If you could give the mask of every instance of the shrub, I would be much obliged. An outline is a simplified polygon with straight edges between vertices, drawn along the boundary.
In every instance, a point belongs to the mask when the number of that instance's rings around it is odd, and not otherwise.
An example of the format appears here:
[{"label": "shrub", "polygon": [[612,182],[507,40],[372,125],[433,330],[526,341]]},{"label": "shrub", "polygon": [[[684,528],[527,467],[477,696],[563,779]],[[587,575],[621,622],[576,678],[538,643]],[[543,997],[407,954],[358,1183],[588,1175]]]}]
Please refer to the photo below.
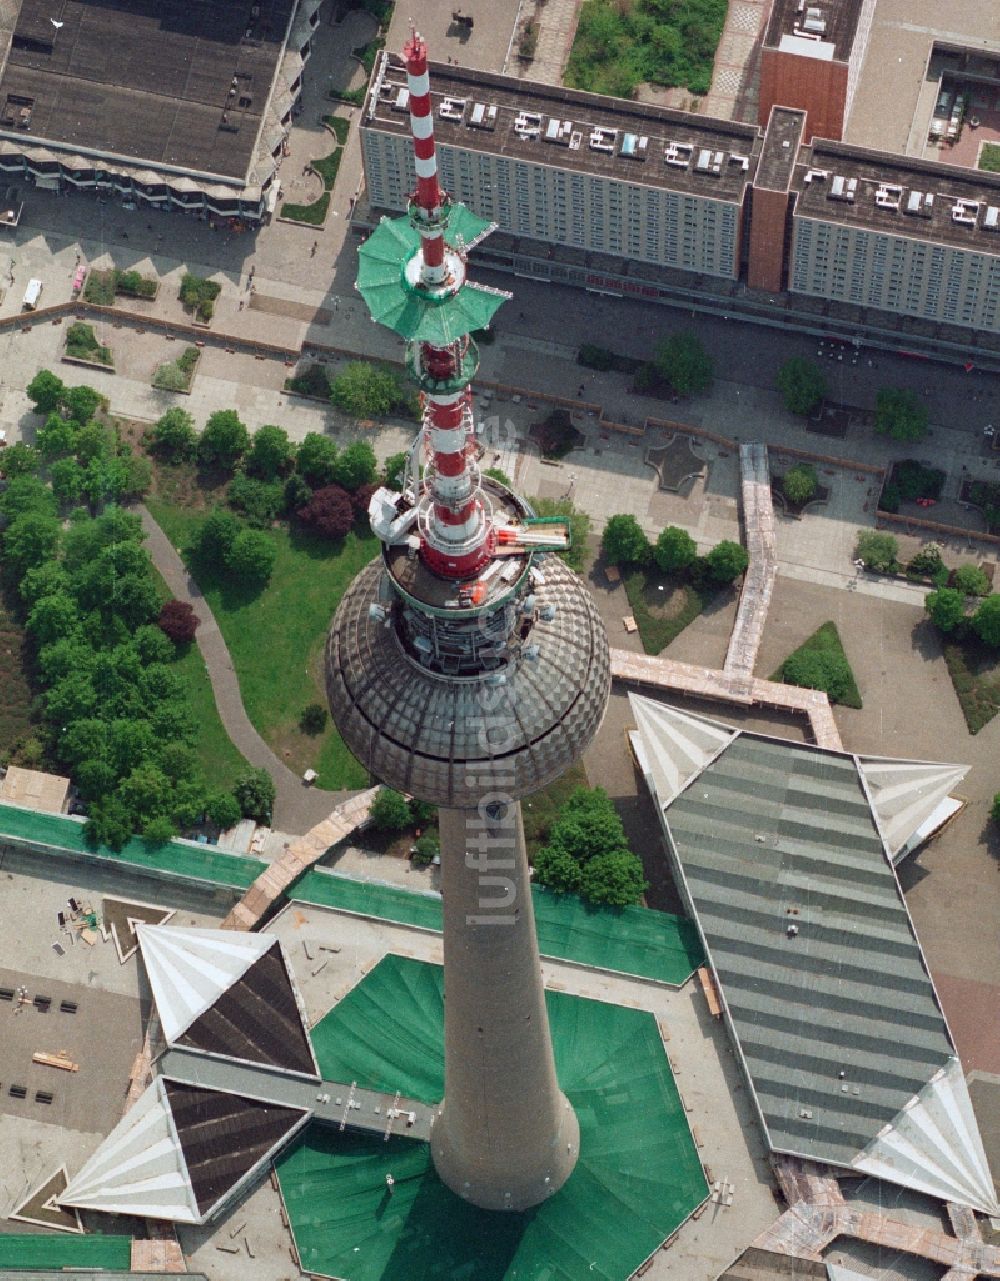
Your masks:
[{"label": "shrub", "polygon": [[818,478],[815,468],[807,463],[801,463],[793,466],[785,472],[782,478],[782,492],[789,502],[796,506],[801,506],[808,502],[815,494],[818,488]]},{"label": "shrub", "polygon": [[951,577],[953,586],[961,593],[967,596],[987,596],[990,591],[990,581],[987,575],[979,566],[972,564],[964,564],[955,569]]},{"label": "shrub", "polygon": [[244,514],[251,525],[260,528],[269,527],[279,516],[284,506],[284,486],[278,481],[267,482],[238,471],[230,484],[227,496],[229,504]]},{"label": "shrub", "polygon": [[513,483],[507,474],[500,468],[493,467],[485,470],[482,474],[486,477],[490,478],[509,489],[513,489]]},{"label": "shrub", "polygon": [[394,489],[399,489],[402,484],[403,475],[410,451],[403,451],[389,456],[383,465],[381,476],[383,484]]},{"label": "shrub", "polygon": [[850,694],[853,684],[851,669],[843,656],[828,651],[812,650],[801,650],[789,656],[783,665],[782,671],[785,684],[825,691],[832,701],[842,702]]},{"label": "shrub", "polygon": [[898,488],[901,498],[911,501],[923,498],[939,499],[946,477],[944,471],[927,466],[918,460],[906,459],[894,464],[891,475],[891,482]]},{"label": "shrub", "polygon": [[78,321],[70,325],[66,333],[66,354],[71,357],[110,366],[112,362],[110,349],[98,342],[92,325]]},{"label": "shrub", "polygon": [[240,530],[239,522],[232,513],[222,508],[214,508],[203,524],[198,534],[194,550],[199,558],[207,565],[219,569],[223,568],[233,544]]},{"label": "shrub", "polygon": [[381,787],[372,802],[370,813],[371,824],[378,830],[394,833],[408,829],[412,823],[411,809],[404,796],[398,792],[386,787]]},{"label": "shrub", "polygon": [[907,566],[908,572],[917,575],[935,576],[944,567],[940,548],[938,544],[932,542],[927,544],[916,553]]},{"label": "shrub", "polygon": [[195,369],[200,357],[199,348],[190,345],[173,361],[160,364],[155,371],[151,385],[158,390],[185,392],[190,389]]},{"label": "shrub", "polygon": [[156,624],[166,636],[177,645],[185,645],[193,641],[200,622],[190,603],[176,599],[170,599],[165,602],[161,608]]},{"label": "shrub", "polygon": [[928,594],[925,600],[925,607],[934,625],[944,634],[952,633],[965,622],[965,599],[962,593],[952,588],[945,587]]},{"label": "shrub", "polygon": [[729,540],[724,540],[711,549],[705,558],[708,574],[713,581],[721,584],[730,583],[746,571],[749,561],[747,551],[739,544]]},{"label": "shrub", "polygon": [[263,532],[253,529],[243,529],[236,536],[225,559],[226,570],[236,579],[250,586],[256,586],[266,583],[272,572],[276,556],[276,550],[272,542]]},{"label": "shrub", "polygon": [[186,311],[194,314],[197,320],[207,324],[211,319],[214,312],[214,303],[221,291],[221,285],[217,282],[196,276],[190,273],[185,273],[180,286],[179,297]]},{"label": "shrub", "polygon": [[972,626],[976,633],[985,644],[994,649],[1000,649],[1000,594],[991,594],[982,601],[972,619]]},{"label": "shrub", "polygon": [[694,540],[686,530],[673,526],[667,526],[660,532],[653,553],[657,566],[665,573],[679,573],[692,564],[697,556],[697,546]]},{"label": "shrub", "polygon": [[609,563],[621,566],[647,563],[650,555],[650,545],[647,537],[635,517],[627,514],[617,514],[607,520],[602,536],[602,550]]},{"label": "shrub", "polygon": [[332,380],[330,390],[330,399],[334,406],[347,414],[357,418],[381,417],[389,413],[400,398],[400,387],[397,377],[391,370],[365,361],[349,362]]},{"label": "shrub", "polygon": [[412,849],[411,858],[412,862],[419,866],[429,866],[440,854],[440,842],[434,835],[427,833],[417,838]]},{"label": "shrub", "polygon": [[349,495],[354,516],[356,521],[367,521],[368,517],[370,502],[378,486],[372,482],[361,486]]},{"label": "shrub", "polygon": [[893,573],[898,569],[898,540],[890,534],[874,531],[859,531],[855,548],[855,556],[863,561],[865,567],[876,572]]},{"label": "shrub", "polygon": [[301,731],[312,735],[321,733],[325,730],[328,716],[327,710],[321,703],[312,703],[305,707],[300,717],[299,724]]},{"label": "shrub", "polygon": [[329,485],[315,491],[307,503],[295,513],[299,520],[317,533],[326,538],[333,539],[343,538],[350,530],[354,521],[354,513],[349,494],[338,485]]}]

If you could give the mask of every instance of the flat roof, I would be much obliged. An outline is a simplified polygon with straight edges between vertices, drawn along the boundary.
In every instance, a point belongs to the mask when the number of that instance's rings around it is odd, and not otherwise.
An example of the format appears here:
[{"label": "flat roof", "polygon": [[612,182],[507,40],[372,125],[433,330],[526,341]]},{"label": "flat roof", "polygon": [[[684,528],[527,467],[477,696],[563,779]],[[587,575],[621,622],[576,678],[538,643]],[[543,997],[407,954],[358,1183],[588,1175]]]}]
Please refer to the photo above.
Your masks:
[{"label": "flat roof", "polygon": [[985,254],[1000,255],[1000,176],[933,162],[926,162],[819,139],[801,152],[793,183],[798,194],[796,215],[962,248]]},{"label": "flat roof", "polygon": [[[740,201],[755,170],[762,143],[757,127],[517,79],[433,63],[429,66],[435,135],[440,144],[570,171],[586,172],[628,183],[677,190],[719,200]],[[402,61],[385,53],[376,69],[365,105],[365,126],[400,135],[409,135],[409,119],[401,92],[407,85]]]},{"label": "flat roof", "polygon": [[[803,56],[830,57],[838,61],[847,61],[850,57],[864,0],[775,0],[764,40],[764,48],[779,48],[785,37],[795,37],[797,43],[804,47],[793,50]],[[819,52],[823,45],[832,46],[832,54]],[[815,45],[818,51],[810,55],[808,45]]]},{"label": "flat roof", "polygon": [[772,109],[765,135],[754,186],[774,191],[784,192],[789,189],[796,164],[806,115],[805,111],[777,106]]},{"label": "flat roof", "polygon": [[58,145],[70,149],[243,180],[250,167],[295,0],[255,0],[255,17],[245,0],[62,0],[22,0],[6,64],[0,76],[0,135]]},{"label": "flat roof", "polygon": [[852,757],[741,732],[666,809],[665,823],[728,1007],[772,1148],[848,1166],[955,1054],[900,889],[886,856]]}]

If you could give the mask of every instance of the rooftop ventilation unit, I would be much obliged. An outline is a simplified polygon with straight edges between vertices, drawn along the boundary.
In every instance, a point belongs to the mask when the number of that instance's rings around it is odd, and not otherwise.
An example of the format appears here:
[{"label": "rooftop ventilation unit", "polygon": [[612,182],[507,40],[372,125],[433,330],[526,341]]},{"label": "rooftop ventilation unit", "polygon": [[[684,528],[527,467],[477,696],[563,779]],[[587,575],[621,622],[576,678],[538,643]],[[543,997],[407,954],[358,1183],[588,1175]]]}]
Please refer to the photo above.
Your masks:
[{"label": "rooftop ventilation unit", "polygon": [[648,136],[635,134],[627,132],[623,134],[619,153],[622,157],[642,161],[646,159],[648,144]]},{"label": "rooftop ventilation unit", "polygon": [[618,130],[603,127],[595,126],[590,134],[589,141],[590,148],[596,151],[613,154],[617,137]]},{"label": "rooftop ventilation unit", "polygon": [[391,110],[398,112],[407,112],[409,104],[409,89],[404,86],[398,88],[396,92],[395,100],[392,104]]},{"label": "rooftop ventilation unit", "polygon": [[828,199],[851,203],[855,200],[858,182],[857,178],[848,179],[841,175],[834,175],[828,193]]},{"label": "rooftop ventilation unit", "polygon": [[548,121],[544,136],[546,141],[568,147],[573,130],[572,121],[558,119],[552,116]]},{"label": "rooftop ventilation unit", "polygon": [[908,215],[928,218],[932,217],[934,204],[934,194],[914,190],[909,193],[905,205],[904,210]]},{"label": "rooftop ventilation unit", "polygon": [[670,141],[664,153],[665,164],[680,168],[687,168],[693,154],[693,145],[685,144]]},{"label": "rooftop ventilation unit", "polygon": [[749,167],[749,157],[739,153],[730,153],[729,158],[730,162],[738,165],[743,172],[747,172]]},{"label": "rooftop ventilation unit", "polygon": [[514,120],[513,127],[516,134],[520,137],[526,139],[536,139],[540,136],[541,130],[542,117],[539,113],[520,111]]},{"label": "rooftop ventilation unit", "polygon": [[582,131],[574,131],[571,136],[569,142],[569,149],[572,151],[579,151],[582,144]]},{"label": "rooftop ventilation unit", "polygon": [[901,205],[903,192],[902,186],[895,184],[880,183],[875,193],[875,206],[894,212],[899,210]]},{"label": "rooftop ventilation unit", "polygon": [[487,104],[480,102],[475,102],[467,122],[470,127],[486,130],[495,130],[497,118],[497,104]]},{"label": "rooftop ventilation unit", "polygon": [[819,8],[810,7],[805,10],[805,16],[802,22],[802,27],[804,31],[817,35],[823,35],[826,30],[826,19],[823,13]]},{"label": "rooftop ventilation unit", "polygon": [[700,149],[695,167],[697,172],[717,175],[721,174],[723,158],[723,152],[719,151],[713,152],[709,149]]},{"label": "rooftop ventilation unit", "polygon": [[986,211],[982,225],[984,230],[989,230],[995,232],[1000,231],[1000,207],[994,206],[989,206]]},{"label": "rooftop ventilation unit", "polygon": [[952,221],[960,225],[976,227],[980,207],[979,202],[960,198],[951,208]]},{"label": "rooftop ventilation unit", "polygon": [[466,99],[445,97],[439,107],[439,117],[445,120],[461,122],[464,116],[466,104]]},{"label": "rooftop ventilation unit", "polygon": [[831,171],[815,168],[809,168],[804,177],[804,184],[810,184],[815,181],[822,181],[829,177]]}]

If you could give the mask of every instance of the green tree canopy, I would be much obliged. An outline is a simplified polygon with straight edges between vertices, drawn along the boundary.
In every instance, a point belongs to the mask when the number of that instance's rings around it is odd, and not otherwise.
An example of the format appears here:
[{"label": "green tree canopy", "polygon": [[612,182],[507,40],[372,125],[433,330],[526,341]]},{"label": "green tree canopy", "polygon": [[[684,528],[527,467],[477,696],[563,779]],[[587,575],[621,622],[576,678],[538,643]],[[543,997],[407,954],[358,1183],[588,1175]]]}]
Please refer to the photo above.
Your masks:
[{"label": "green tree canopy", "polygon": [[697,543],[686,530],[675,526],[667,526],[659,534],[653,552],[657,566],[665,573],[676,574],[688,568],[697,557]]},{"label": "green tree canopy", "polygon": [[93,388],[86,385],[79,385],[66,389],[62,398],[62,402],[71,419],[81,425],[90,423],[97,411],[103,403],[103,397]]},{"label": "green tree canopy", "polygon": [[612,564],[622,566],[633,564],[641,565],[648,562],[650,551],[649,540],[634,516],[627,514],[619,514],[611,516],[606,523],[602,536],[602,548],[605,558]]},{"label": "green tree canopy", "polygon": [[400,397],[399,381],[392,371],[384,367],[364,361],[349,362],[332,380],[330,396],[333,405],[343,412],[356,418],[382,417],[390,412]]},{"label": "green tree canopy", "polygon": [[894,572],[898,563],[898,540],[892,535],[872,530],[865,530],[858,533],[855,550],[855,556],[864,562],[865,567],[876,572]]},{"label": "green tree canopy", "polygon": [[49,413],[45,423],[36,434],[35,444],[44,461],[50,463],[54,460],[70,454],[75,454],[78,425],[67,419],[57,412]]},{"label": "green tree canopy", "polygon": [[26,628],[38,646],[42,646],[54,643],[61,639],[70,637],[79,627],[79,615],[75,600],[68,592],[62,591],[44,596],[35,602],[27,619]]},{"label": "green tree canopy", "polygon": [[52,492],[61,507],[73,506],[79,499],[83,490],[84,472],[74,457],[62,457],[51,463],[49,473]]},{"label": "green tree canopy", "polygon": [[276,796],[276,789],[270,774],[264,769],[252,769],[243,773],[235,785],[233,793],[244,817],[253,818],[260,822],[270,822],[273,806]]},{"label": "green tree canopy", "polygon": [[355,441],[346,447],[335,460],[334,475],[334,482],[346,490],[352,493],[361,487],[374,482],[377,472],[377,463],[374,451],[368,441]]},{"label": "green tree canopy", "polygon": [[384,484],[395,489],[399,489],[402,483],[403,475],[410,451],[402,451],[391,455],[386,459],[382,469],[381,479]]},{"label": "green tree canopy", "polygon": [[912,390],[901,388],[883,388],[876,395],[875,431],[898,441],[919,441],[927,434],[929,416],[927,407]]},{"label": "green tree canopy", "polygon": [[616,902],[621,904],[638,901],[645,888],[641,864],[629,849],[623,826],[614,806],[603,789],[576,788],[568,798],[551,827],[546,845],[534,856],[535,881],[559,892],[577,891],[596,902]]},{"label": "green tree canopy", "polygon": [[248,473],[266,481],[274,480],[288,472],[294,464],[294,448],[286,432],[282,427],[274,425],[266,425],[261,427],[254,433],[250,448],[245,458],[245,466]]},{"label": "green tree canopy", "polygon": [[730,583],[746,571],[749,561],[748,553],[740,544],[729,540],[723,540],[710,550],[705,559],[710,577],[720,584]]},{"label": "green tree canopy", "polygon": [[197,444],[197,439],[193,416],[181,407],[175,406],[166,411],[156,422],[151,432],[151,442],[153,447],[160,456],[169,461],[176,462],[193,457]]},{"label": "green tree canopy", "polygon": [[234,410],[219,410],[210,415],[198,443],[198,459],[204,465],[231,470],[249,447],[249,436],[246,426]]},{"label": "green tree canopy", "polygon": [[198,530],[194,549],[197,555],[205,564],[218,569],[224,568],[228,556],[234,542],[240,531],[240,523],[232,513],[223,508],[215,507]]},{"label": "green tree canopy", "polygon": [[376,829],[391,833],[404,831],[411,826],[413,821],[410,807],[404,796],[395,790],[385,787],[381,787],[373,800],[370,812],[371,822]]},{"label": "green tree canopy", "polygon": [[689,395],[708,390],[713,382],[714,374],[713,363],[696,335],[688,331],[679,331],[662,340],[657,346],[653,363],[660,374],[669,380],[675,391],[681,395]]},{"label": "green tree canopy", "polygon": [[966,595],[983,597],[989,594],[990,588],[990,580],[986,573],[978,566],[974,564],[963,564],[955,569],[953,576],[953,585],[960,592]]},{"label": "green tree canopy", "polygon": [[591,903],[620,907],[638,903],[648,887],[640,860],[630,851],[615,850],[595,856],[581,869],[580,894]]},{"label": "green tree canopy", "polygon": [[296,457],[297,471],[313,489],[322,488],[334,482],[336,470],[337,447],[330,438],[319,433],[308,433],[299,446]]},{"label": "green tree canopy", "polygon": [[782,491],[789,502],[797,506],[804,504],[814,496],[818,488],[818,478],[815,468],[809,463],[799,463],[789,468],[782,477]]},{"label": "green tree canopy", "polygon": [[833,701],[842,702],[849,696],[853,682],[852,674],[845,658],[839,654],[823,650],[801,649],[786,659],[782,669],[783,680],[788,684],[825,691]]},{"label": "green tree canopy", "polygon": [[43,369],[38,372],[26,387],[26,394],[33,403],[36,413],[48,415],[59,408],[67,391],[64,384],[55,374]]},{"label": "green tree canopy", "polygon": [[985,644],[995,649],[1000,649],[1000,594],[994,593],[983,599],[972,619],[972,626],[976,633]]},{"label": "green tree canopy", "polygon": [[946,587],[928,594],[925,600],[925,606],[934,625],[943,633],[948,634],[965,621],[965,594],[955,589]]},{"label": "green tree canopy", "polygon": [[23,442],[18,442],[7,447],[0,455],[0,469],[8,479],[24,475],[34,475],[39,469],[42,460],[38,450]]},{"label": "green tree canopy", "polygon": [[783,364],[777,375],[777,385],[787,409],[794,414],[805,416],[812,414],[828,394],[827,382],[820,368],[814,362],[802,357],[792,357]]},{"label": "green tree canopy", "polygon": [[53,515],[36,511],[29,511],[15,519],[3,533],[3,567],[18,579],[27,571],[52,557],[59,540],[59,523]]},{"label": "green tree canopy", "polygon": [[249,586],[263,585],[270,577],[276,557],[276,551],[273,541],[262,531],[251,529],[244,529],[237,534],[225,558],[225,564],[228,571],[235,579]]}]

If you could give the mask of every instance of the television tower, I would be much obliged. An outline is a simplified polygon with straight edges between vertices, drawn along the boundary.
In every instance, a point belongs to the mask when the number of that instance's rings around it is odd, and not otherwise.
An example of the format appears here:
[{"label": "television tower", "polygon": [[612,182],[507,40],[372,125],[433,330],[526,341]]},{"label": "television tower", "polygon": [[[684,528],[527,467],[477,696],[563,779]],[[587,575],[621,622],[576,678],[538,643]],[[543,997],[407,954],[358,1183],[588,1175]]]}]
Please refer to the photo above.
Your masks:
[{"label": "television tower", "polygon": [[494,226],[448,198],[438,181],[425,41],[414,31],[404,50],[417,181],[407,216],[383,220],[359,251],[358,288],[374,318],[407,340],[407,365],[423,396],[423,421],[398,489],[380,488],[371,499],[370,518],[383,550],[346,591],[327,636],[326,679],[333,719],[350,749],[379,781],[440,806],[441,884],[444,911],[445,1093],[433,1125],[430,1150],[439,1176],[457,1194],[489,1210],[525,1210],[557,1191],[573,1171],[580,1143],[578,1121],[557,1083],[540,968],[519,799],[559,777],[591,741],[603,718],[610,687],[608,640],[589,592],[553,552],[569,545],[566,520],[535,520],[527,503],[505,486],[480,474],[470,385],[479,363],[471,332],[486,326],[508,295],[467,280],[467,251]]}]

